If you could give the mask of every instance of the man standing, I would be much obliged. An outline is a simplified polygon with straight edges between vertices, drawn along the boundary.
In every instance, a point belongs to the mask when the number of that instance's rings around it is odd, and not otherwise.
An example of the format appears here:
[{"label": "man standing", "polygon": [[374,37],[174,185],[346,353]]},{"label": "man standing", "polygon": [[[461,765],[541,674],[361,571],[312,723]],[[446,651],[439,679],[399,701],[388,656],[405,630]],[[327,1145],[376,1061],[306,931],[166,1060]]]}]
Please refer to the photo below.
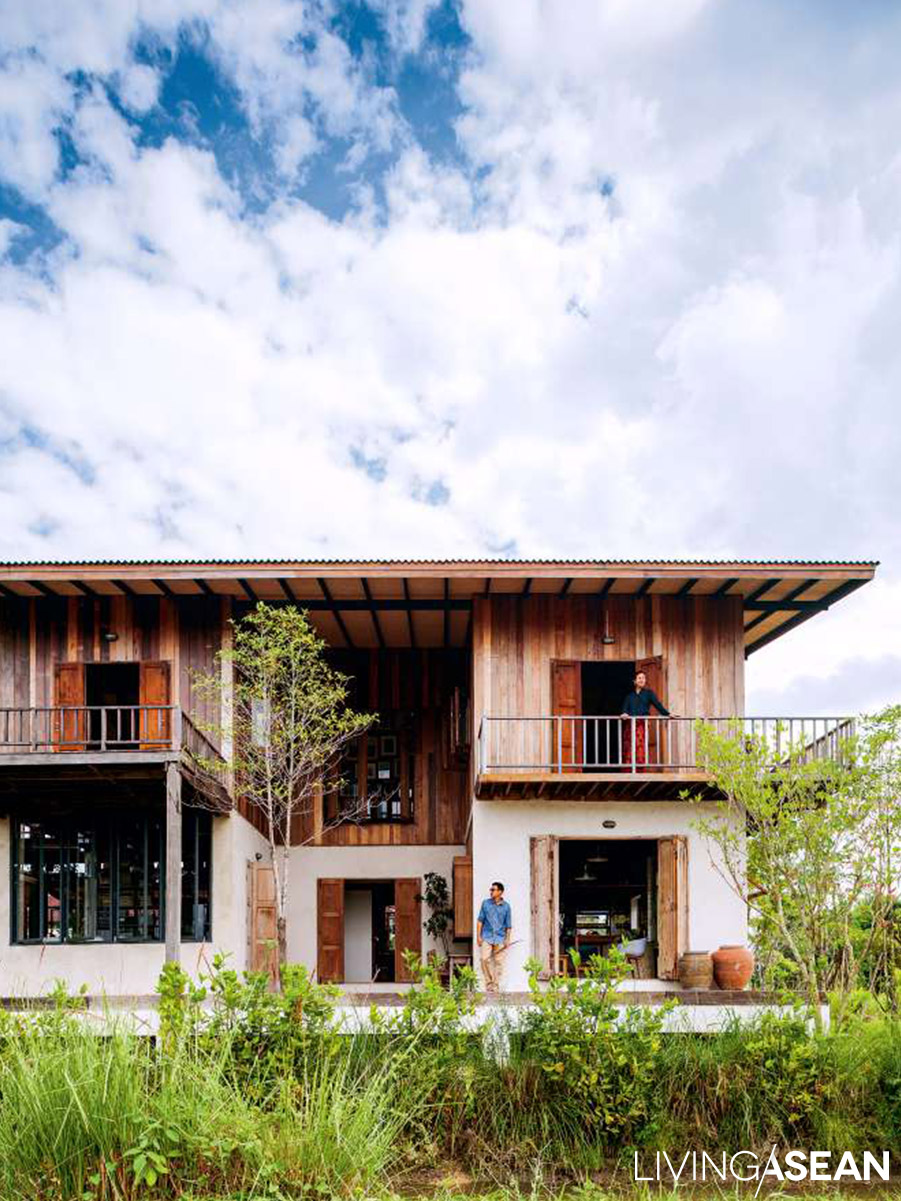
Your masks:
[{"label": "man standing", "polygon": [[662,717],[670,717],[669,712],[652,689],[647,686],[647,678],[644,671],[638,670],[634,677],[634,687],[622,702],[621,713],[622,723],[622,764],[632,764],[634,750],[634,763],[643,765],[648,762],[648,743],[654,742],[652,757],[656,768],[659,755],[659,741],[648,720],[652,706]]},{"label": "man standing", "polygon": [[504,885],[498,881],[491,883],[488,899],[483,900],[477,919],[477,941],[486,993],[493,995],[498,994],[503,970],[505,951],[510,942],[512,932],[511,907],[504,899]]}]

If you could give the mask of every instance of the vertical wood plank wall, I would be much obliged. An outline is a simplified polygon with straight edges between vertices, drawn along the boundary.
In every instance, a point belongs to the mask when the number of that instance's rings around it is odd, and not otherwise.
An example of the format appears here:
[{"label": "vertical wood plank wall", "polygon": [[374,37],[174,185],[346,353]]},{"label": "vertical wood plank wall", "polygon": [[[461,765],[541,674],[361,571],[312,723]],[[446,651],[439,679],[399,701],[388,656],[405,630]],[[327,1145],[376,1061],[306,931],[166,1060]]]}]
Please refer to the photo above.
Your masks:
[{"label": "vertical wood plank wall", "polygon": [[[609,594],[606,598],[538,596],[520,597],[501,595],[475,598],[473,616],[473,711],[476,737],[481,716],[538,716],[552,714],[552,662],[556,660],[631,661],[650,656],[662,656],[665,684],[663,700],[672,713],[687,716],[732,716],[744,713],[744,663],[742,601],[740,597],[648,597],[636,599]],[[604,605],[608,610],[608,625],[615,642],[604,645]],[[528,749],[511,743],[507,750]]]},{"label": "vertical wood plank wall", "polygon": [[[0,602],[0,707],[51,706],[54,702],[54,669],[59,662],[139,662],[161,660],[168,662],[179,694],[171,699],[189,713],[199,708],[192,684],[192,670],[208,671],[214,667],[214,657],[221,644],[221,604],[218,597],[167,598],[122,596],[118,597],[3,598]],[[104,640],[101,635],[106,629],[119,635],[115,641]]]},{"label": "vertical wood plank wall", "polygon": [[347,823],[324,831],[310,813],[297,823],[291,842],[320,846],[459,845],[465,842],[470,803],[469,780],[465,764],[447,764],[443,744],[443,727],[453,686],[468,679],[467,653],[459,650],[386,650],[336,656],[336,666],[360,682],[354,702],[359,709],[386,715],[401,710],[412,713],[412,750],[414,761],[414,822],[407,824],[377,823]]}]

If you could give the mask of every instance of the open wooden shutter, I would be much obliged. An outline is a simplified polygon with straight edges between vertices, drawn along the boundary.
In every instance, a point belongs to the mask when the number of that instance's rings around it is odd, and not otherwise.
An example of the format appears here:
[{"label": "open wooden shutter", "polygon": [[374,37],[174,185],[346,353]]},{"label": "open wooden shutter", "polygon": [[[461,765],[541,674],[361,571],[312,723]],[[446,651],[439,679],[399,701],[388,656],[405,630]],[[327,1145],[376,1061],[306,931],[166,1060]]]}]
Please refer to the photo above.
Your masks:
[{"label": "open wooden shutter", "polygon": [[[664,723],[657,720],[647,721],[646,752],[646,762],[650,769],[659,769],[666,761],[666,735]],[[658,696],[662,703],[666,704],[663,660],[660,655],[641,659],[636,662],[635,672],[645,672],[648,687]],[[656,710],[652,710],[651,717],[658,717]]]},{"label": "open wooden shutter", "polygon": [[140,734],[141,750],[170,749],[172,740],[171,712],[167,707],[171,704],[170,677],[170,664],[166,661],[145,661],[140,664],[139,703],[141,707],[140,720]]},{"label": "open wooden shutter", "polygon": [[266,971],[273,985],[278,979],[277,922],[274,869],[269,865],[250,861],[247,865],[248,881],[249,969],[253,971]]},{"label": "open wooden shutter", "polygon": [[462,856],[453,858],[453,907],[454,911],[453,930],[455,939],[473,938],[473,906],[472,901],[473,889],[472,860],[470,856]]},{"label": "open wooden shutter", "polygon": [[557,838],[553,836],[538,836],[530,839],[531,875],[530,910],[531,924],[531,955],[541,963],[541,979],[557,973],[559,949]]},{"label": "open wooden shutter", "polygon": [[54,685],[54,715],[52,735],[53,751],[85,751],[88,735],[88,714],[85,708],[85,669],[82,663],[60,663],[55,666]]},{"label": "open wooden shutter", "polygon": [[395,981],[400,982],[409,982],[413,978],[404,961],[404,951],[412,951],[421,957],[422,947],[421,903],[419,898],[422,886],[421,877],[395,879]]},{"label": "open wooden shutter", "polygon": [[687,839],[683,836],[673,836],[658,840],[658,975],[660,979],[675,980],[678,976],[679,959],[688,949],[688,870]]},{"label": "open wooden shutter", "polygon": [[344,880],[322,878],[317,881],[318,892],[317,915],[318,937],[317,973],[320,982],[342,982],[344,977]]},{"label": "open wooden shutter", "polygon": [[581,663],[576,661],[554,661],[552,665],[552,713],[557,720],[552,723],[552,735],[553,743],[551,760],[563,771],[578,771],[583,761],[583,722],[575,719],[581,716]]}]

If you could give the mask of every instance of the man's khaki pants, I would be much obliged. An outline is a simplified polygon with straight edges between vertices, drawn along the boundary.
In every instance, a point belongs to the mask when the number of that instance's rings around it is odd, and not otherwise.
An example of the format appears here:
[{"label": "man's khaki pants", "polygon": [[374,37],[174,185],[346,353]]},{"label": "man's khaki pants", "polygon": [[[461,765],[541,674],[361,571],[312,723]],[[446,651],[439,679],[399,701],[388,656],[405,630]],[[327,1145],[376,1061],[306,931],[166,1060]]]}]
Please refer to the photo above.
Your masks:
[{"label": "man's khaki pants", "polygon": [[498,993],[500,986],[504,963],[504,946],[483,941],[480,950],[480,957],[483,979],[487,993]]}]

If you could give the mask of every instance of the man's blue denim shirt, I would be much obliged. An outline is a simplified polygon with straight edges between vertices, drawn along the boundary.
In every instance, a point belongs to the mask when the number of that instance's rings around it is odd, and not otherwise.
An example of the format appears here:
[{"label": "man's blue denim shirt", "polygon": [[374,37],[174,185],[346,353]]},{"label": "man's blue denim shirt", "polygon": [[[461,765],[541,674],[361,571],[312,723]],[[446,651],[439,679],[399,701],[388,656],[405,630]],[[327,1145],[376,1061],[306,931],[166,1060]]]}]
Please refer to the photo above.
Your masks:
[{"label": "man's blue denim shirt", "polygon": [[512,928],[511,913],[511,907],[505,900],[497,904],[489,898],[483,901],[478,916],[478,920],[482,925],[482,939],[490,944],[499,945],[504,944],[506,932]]}]

